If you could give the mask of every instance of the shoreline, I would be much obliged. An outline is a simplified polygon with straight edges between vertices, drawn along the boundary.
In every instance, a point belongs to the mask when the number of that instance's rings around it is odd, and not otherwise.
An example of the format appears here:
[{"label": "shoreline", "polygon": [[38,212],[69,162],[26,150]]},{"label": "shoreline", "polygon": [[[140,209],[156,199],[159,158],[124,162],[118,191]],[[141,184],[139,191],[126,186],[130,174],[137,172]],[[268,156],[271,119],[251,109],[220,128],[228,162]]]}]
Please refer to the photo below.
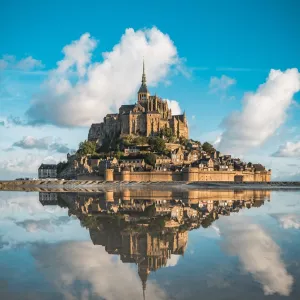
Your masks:
[{"label": "shoreline", "polygon": [[296,190],[300,189],[300,182],[245,182],[241,183],[233,182],[192,182],[176,181],[164,182],[160,181],[156,182],[132,182],[118,181],[110,182],[106,181],[84,180],[48,180],[31,180],[25,181],[8,180],[6,181],[0,181],[0,191],[43,191],[47,190],[64,192],[67,191],[89,191],[94,192],[98,190],[115,189],[132,188],[136,189],[137,188],[156,188],[160,190],[169,189],[187,189],[191,190],[196,189],[202,189],[245,190]]}]

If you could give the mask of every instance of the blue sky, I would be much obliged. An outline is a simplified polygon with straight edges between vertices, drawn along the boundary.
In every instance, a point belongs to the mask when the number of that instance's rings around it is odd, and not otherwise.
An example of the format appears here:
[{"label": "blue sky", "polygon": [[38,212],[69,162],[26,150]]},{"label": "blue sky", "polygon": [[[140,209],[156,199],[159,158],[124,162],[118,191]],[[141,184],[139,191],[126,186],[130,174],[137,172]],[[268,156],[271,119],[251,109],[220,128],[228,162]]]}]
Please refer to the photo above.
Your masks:
[{"label": "blue sky", "polygon": [[[298,1],[190,1],[186,3],[170,1],[152,1],[148,3],[139,1],[104,3],[97,1],[53,1],[49,2],[33,1],[10,1],[2,5],[0,13],[0,29],[2,41],[0,45],[0,121],[4,124],[0,128],[0,178],[19,174],[34,174],[34,168],[43,160],[59,160],[65,158],[65,151],[76,148],[79,142],[87,137],[89,122],[102,120],[103,114],[115,109],[121,103],[135,102],[135,92],[139,85],[142,57],[145,56],[147,77],[150,91],[166,99],[178,101],[181,111],[186,110],[190,126],[190,136],[203,142],[207,140],[220,146],[221,151],[233,153],[247,160],[261,162],[273,170],[274,178],[295,179],[300,178],[299,81],[299,72],[288,73],[287,69],[300,68],[299,16],[300,6]],[[63,74],[56,63],[74,58],[74,41],[79,41],[86,32],[90,34],[81,40],[82,50],[88,44],[82,76],[76,62]],[[85,98],[91,91],[78,97],[78,107],[90,106],[80,119],[77,111],[70,110],[70,103],[76,103],[79,87],[75,88],[76,83],[80,85],[84,80],[86,88],[94,84],[92,88],[99,100]],[[71,87],[64,95],[49,95],[62,83],[62,77]],[[271,69],[280,70],[275,75],[276,80],[267,80]],[[73,47],[67,55],[63,50],[68,44]],[[248,92],[254,93],[250,101],[244,99]],[[266,85],[263,91],[256,91],[261,84]],[[110,94],[115,85],[120,92]],[[103,56],[104,51],[111,53],[109,58]],[[128,28],[133,28],[133,33],[125,33]],[[238,111],[238,117],[231,116],[234,111]],[[244,145],[240,149],[238,141]],[[250,102],[249,107],[242,103]],[[16,116],[21,122],[17,125]],[[147,42],[140,40],[141,35]],[[103,65],[97,70],[98,63]],[[62,117],[68,117],[64,123]],[[249,122],[249,127],[242,125]],[[55,86],[51,85],[55,78]]]}]

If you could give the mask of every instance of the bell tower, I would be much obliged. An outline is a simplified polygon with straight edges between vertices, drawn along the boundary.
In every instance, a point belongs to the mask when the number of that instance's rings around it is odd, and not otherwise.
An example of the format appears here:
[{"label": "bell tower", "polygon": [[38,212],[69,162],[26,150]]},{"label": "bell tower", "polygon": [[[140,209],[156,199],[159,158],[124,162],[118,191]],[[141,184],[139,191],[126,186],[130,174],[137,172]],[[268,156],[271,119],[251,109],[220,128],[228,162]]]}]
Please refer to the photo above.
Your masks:
[{"label": "bell tower", "polygon": [[145,68],[144,59],[143,61],[143,68],[142,79],[142,83],[138,92],[138,101],[139,103],[143,102],[145,103],[148,99],[150,95],[150,94],[147,87],[146,82]]}]

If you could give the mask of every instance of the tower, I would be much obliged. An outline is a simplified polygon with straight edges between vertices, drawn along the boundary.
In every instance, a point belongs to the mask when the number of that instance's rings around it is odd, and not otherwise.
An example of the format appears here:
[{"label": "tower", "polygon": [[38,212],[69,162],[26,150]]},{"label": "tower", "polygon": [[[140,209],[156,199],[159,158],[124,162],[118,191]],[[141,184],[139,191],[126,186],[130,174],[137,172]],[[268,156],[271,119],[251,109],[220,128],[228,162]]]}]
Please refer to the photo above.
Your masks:
[{"label": "tower", "polygon": [[138,92],[138,102],[142,102],[147,101],[148,97],[149,99],[150,94],[148,90],[146,82],[145,68],[144,59],[143,61],[143,66],[142,81],[141,81],[142,83]]}]

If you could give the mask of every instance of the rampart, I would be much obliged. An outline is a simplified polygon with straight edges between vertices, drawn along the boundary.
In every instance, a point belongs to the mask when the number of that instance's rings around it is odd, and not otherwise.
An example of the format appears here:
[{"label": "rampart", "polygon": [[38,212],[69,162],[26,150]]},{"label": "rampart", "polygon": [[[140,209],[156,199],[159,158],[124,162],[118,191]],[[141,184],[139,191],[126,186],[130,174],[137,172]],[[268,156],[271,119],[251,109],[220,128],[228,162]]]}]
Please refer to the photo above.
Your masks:
[{"label": "rampart", "polygon": [[166,171],[148,171],[144,172],[126,171],[115,171],[111,169],[107,169],[105,172],[105,181],[117,181],[150,182],[168,182],[173,181],[196,182],[264,182],[271,182],[271,171],[256,172],[244,171],[204,171],[200,169],[196,168],[188,168],[178,172]]}]

